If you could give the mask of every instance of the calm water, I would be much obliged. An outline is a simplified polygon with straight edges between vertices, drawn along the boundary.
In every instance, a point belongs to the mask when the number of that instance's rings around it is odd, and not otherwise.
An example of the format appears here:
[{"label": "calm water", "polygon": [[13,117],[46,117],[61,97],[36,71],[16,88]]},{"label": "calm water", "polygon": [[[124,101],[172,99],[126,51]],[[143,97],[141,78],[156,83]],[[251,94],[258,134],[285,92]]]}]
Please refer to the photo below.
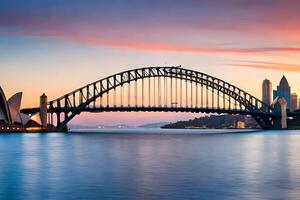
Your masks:
[{"label": "calm water", "polygon": [[241,133],[219,130],[215,131],[201,130],[105,130],[99,132],[85,131],[68,133],[30,134],[10,134],[0,135],[0,199],[128,199],[133,200],[162,199],[180,200],[187,199],[300,199],[300,131],[258,131]]}]

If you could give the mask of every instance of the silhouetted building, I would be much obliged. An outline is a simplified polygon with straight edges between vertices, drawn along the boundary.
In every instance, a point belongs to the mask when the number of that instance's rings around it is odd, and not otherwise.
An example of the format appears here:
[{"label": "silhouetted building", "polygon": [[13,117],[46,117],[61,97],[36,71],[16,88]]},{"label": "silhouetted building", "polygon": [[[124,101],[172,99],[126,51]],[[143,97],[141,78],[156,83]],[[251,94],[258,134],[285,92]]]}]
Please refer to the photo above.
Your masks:
[{"label": "silhouetted building", "polygon": [[296,93],[292,93],[291,96],[291,100],[290,98],[291,102],[290,107],[290,111],[292,112],[298,109],[298,97]]},{"label": "silhouetted building", "polygon": [[284,75],[280,81],[279,85],[277,86],[277,90],[273,90],[273,100],[274,100],[278,97],[283,97],[286,101],[287,104],[286,107],[288,110],[290,107],[290,102],[291,90],[287,80],[285,76]]},{"label": "silhouetted building", "polygon": [[219,129],[230,128],[259,128],[259,126],[255,120],[251,117],[250,116],[238,115],[209,115],[211,116],[207,116],[201,117],[186,121],[180,121],[173,123],[167,124],[162,126],[162,128],[215,128]]},{"label": "silhouetted building", "polygon": [[272,86],[271,81],[267,79],[265,79],[262,84],[262,101],[267,104],[269,105],[271,104]]}]

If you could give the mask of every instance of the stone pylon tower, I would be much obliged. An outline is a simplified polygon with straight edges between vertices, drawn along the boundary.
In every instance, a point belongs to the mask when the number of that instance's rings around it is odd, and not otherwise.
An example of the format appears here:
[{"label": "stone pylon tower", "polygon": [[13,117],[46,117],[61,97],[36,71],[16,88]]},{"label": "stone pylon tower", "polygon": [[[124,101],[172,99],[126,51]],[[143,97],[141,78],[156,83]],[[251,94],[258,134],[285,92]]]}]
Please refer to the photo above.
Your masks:
[{"label": "stone pylon tower", "polygon": [[274,110],[276,113],[281,115],[281,118],[276,119],[275,122],[275,128],[278,129],[287,129],[287,102],[284,97],[275,97],[277,98],[273,101],[272,105],[274,108]]},{"label": "stone pylon tower", "polygon": [[42,97],[41,95],[40,98],[40,115],[43,128],[44,127],[48,126],[47,125],[47,106],[48,102],[47,100],[47,96],[43,93]]}]

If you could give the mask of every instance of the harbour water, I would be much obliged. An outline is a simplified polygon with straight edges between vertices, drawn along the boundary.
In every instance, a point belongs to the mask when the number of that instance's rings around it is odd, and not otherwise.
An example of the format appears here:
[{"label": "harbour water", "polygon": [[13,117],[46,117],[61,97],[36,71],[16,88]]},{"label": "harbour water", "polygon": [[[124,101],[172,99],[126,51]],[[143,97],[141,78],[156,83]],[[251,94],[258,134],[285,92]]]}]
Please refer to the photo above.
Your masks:
[{"label": "harbour water", "polygon": [[300,199],[300,131],[248,131],[220,130],[171,130],[149,129],[138,129],[136,130],[84,130],[67,133],[25,134],[0,134],[0,199],[116,199],[133,200],[162,199],[180,200],[187,199]]}]

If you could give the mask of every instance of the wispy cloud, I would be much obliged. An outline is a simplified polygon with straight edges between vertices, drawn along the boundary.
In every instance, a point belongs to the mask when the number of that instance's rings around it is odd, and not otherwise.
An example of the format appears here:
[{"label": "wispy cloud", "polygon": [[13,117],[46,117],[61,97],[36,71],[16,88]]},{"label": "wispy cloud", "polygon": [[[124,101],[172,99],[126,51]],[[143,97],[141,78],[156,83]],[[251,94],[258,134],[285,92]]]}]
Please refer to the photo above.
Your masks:
[{"label": "wispy cloud", "polygon": [[279,63],[271,62],[267,62],[251,61],[247,61],[249,62],[245,62],[226,64],[229,66],[239,67],[246,68],[252,68],[268,70],[272,70],[287,71],[296,72],[300,72],[300,65],[294,64]]},{"label": "wispy cloud", "polygon": [[80,39],[76,40],[70,40],[76,42],[102,46],[109,46],[120,47],[139,50],[155,51],[174,52],[192,53],[201,54],[248,54],[269,53],[282,52],[291,53],[289,52],[296,53],[300,53],[300,48],[288,47],[273,47],[251,48],[228,47],[208,46],[192,46],[172,44],[152,43],[143,43],[131,41],[113,40],[91,40]]},{"label": "wispy cloud", "polygon": [[[20,32],[0,32],[0,35],[19,36],[37,38],[43,38],[52,39],[81,44],[87,45],[100,46],[106,46],[120,48],[125,48],[130,49],[157,52],[179,52],[183,53],[206,54],[227,54],[231,55],[248,54],[259,54],[274,53],[278,52],[283,53],[300,53],[300,48],[296,47],[264,47],[250,48],[234,47],[212,46],[208,45],[196,46],[191,46],[182,44],[158,43],[151,43],[135,41],[124,40],[116,39],[101,39],[86,37],[88,38],[78,36],[74,37],[75,36],[58,35],[46,33]],[[235,65],[240,65],[242,66],[247,64],[232,64]],[[249,63],[253,65],[257,65],[259,63]]]}]

